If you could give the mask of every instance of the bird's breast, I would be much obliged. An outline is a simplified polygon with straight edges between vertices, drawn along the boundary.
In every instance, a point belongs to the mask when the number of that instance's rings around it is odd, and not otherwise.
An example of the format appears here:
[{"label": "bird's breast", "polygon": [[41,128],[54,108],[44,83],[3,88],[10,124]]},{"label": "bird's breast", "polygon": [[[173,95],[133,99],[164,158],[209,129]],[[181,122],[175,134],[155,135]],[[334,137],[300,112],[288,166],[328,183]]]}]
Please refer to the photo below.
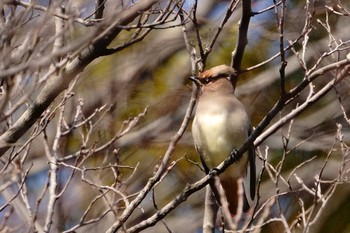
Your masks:
[{"label": "bird's breast", "polygon": [[204,114],[204,115],[197,117],[199,128],[199,137],[208,145],[206,149],[208,154],[216,154],[229,153],[233,145],[232,141],[228,137],[230,136],[227,127],[227,117],[223,114]]},{"label": "bird's breast", "polygon": [[192,131],[195,144],[198,150],[209,167],[214,167],[219,164],[229,156],[233,149],[239,148],[243,143],[247,137],[247,132],[245,128],[245,123],[240,119],[235,119],[234,112],[229,114],[224,111],[215,112],[198,114],[197,113],[193,123]]}]

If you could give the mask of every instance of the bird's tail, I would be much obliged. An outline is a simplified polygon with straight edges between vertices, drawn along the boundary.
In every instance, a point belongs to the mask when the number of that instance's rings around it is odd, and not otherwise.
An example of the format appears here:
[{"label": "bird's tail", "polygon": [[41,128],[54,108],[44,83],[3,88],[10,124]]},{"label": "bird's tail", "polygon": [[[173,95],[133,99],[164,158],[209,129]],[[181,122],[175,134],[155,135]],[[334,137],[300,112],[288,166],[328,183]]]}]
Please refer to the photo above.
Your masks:
[{"label": "bird's tail", "polygon": [[240,185],[243,192],[242,196],[243,200],[243,212],[247,212],[248,211],[250,207],[246,196],[247,195],[242,184],[242,182],[238,182],[238,180],[231,177],[231,178],[226,177],[221,179],[220,178],[221,185],[226,195],[227,200],[229,205],[229,210],[232,216],[236,215],[237,214],[239,198],[239,185]]}]

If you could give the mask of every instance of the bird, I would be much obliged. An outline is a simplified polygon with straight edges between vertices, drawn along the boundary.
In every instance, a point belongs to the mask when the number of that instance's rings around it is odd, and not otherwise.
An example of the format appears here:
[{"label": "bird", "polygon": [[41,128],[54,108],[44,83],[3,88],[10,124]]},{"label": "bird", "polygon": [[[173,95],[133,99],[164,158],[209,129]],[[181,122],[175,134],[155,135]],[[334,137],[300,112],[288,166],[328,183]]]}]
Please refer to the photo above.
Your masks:
[{"label": "bird", "polygon": [[[190,77],[199,87],[199,95],[192,125],[192,134],[195,147],[204,168],[207,171],[214,168],[230,156],[232,152],[242,146],[253,130],[250,121],[244,106],[236,97],[234,93],[235,89],[232,83],[236,83],[237,74],[236,70],[229,66],[225,65],[219,65],[207,70],[195,77]],[[243,211],[246,212],[250,209],[249,204],[255,198],[256,169],[255,160],[256,158],[254,145],[251,145],[246,153],[242,156],[240,160],[228,167],[223,173],[219,175],[219,180],[227,198],[229,210],[232,216],[236,215],[238,206],[238,180],[244,176],[247,180],[248,185],[243,185],[244,193],[244,200]]]}]

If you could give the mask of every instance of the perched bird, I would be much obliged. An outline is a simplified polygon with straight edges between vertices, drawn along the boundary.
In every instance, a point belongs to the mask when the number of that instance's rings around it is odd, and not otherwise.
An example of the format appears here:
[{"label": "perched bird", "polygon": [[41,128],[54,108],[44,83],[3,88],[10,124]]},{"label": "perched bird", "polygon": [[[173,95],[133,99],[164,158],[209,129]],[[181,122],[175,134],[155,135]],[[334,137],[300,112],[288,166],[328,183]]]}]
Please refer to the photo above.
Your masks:
[{"label": "perched bird", "polygon": [[[233,150],[239,148],[243,144],[250,134],[252,129],[249,118],[242,103],[238,100],[234,94],[235,89],[232,84],[231,79],[236,77],[236,71],[232,68],[226,65],[219,65],[203,72],[197,78],[192,78],[200,87],[200,92],[196,111],[192,126],[192,134],[196,150],[199,155],[204,168],[209,170],[215,167],[228,158]],[[249,210],[248,198],[253,201],[255,194],[256,171],[255,164],[255,150],[253,146],[247,152],[237,163],[233,164],[229,167],[219,176],[221,185],[225,192],[231,214],[233,215],[237,214],[238,196],[238,179],[242,177],[248,178],[248,185],[244,185],[244,211]]]}]

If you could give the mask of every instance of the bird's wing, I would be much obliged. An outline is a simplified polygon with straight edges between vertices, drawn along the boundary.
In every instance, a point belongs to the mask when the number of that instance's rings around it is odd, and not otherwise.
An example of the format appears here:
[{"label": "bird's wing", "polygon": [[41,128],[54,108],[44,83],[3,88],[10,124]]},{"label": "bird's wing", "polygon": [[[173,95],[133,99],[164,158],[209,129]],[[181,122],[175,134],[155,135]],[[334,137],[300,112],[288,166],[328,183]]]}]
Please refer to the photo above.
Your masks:
[{"label": "bird's wing", "polygon": [[[256,190],[256,154],[254,146],[252,144],[248,150],[246,155],[248,155],[248,166],[246,171],[247,173],[243,180],[244,196],[244,205],[243,210],[246,211],[249,209],[249,206],[253,206]],[[248,132],[248,136],[250,136],[252,131],[252,128],[250,127]]]},{"label": "bird's wing", "polygon": [[[249,173],[250,179],[250,196],[252,200],[254,200],[256,188],[256,153],[254,145],[251,145],[249,149],[248,148],[249,166],[250,175]],[[251,135],[252,131],[252,127],[250,127],[248,133],[248,137]]]}]

